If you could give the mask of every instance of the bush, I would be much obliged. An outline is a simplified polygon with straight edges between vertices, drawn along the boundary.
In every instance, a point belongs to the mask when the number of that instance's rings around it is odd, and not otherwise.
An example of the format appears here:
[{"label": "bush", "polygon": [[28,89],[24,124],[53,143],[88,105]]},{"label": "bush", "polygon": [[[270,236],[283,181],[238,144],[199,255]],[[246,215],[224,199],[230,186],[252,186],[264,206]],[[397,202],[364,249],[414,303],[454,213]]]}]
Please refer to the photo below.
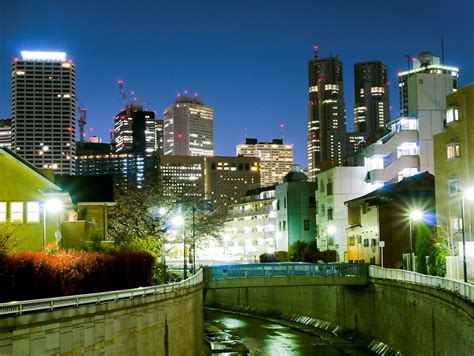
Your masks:
[{"label": "bush", "polygon": [[337,250],[327,250],[320,252],[315,241],[312,241],[308,243],[299,241],[297,241],[291,245],[290,244],[288,255],[290,262],[306,262],[317,263],[318,261],[322,261],[326,263],[333,262],[337,261]]},{"label": "bush", "polygon": [[265,253],[260,255],[259,257],[260,263],[275,262],[288,262],[288,252],[284,251],[278,251],[274,253]]},{"label": "bush", "polygon": [[7,255],[0,255],[0,303],[15,300],[36,299],[107,291],[132,288],[151,285],[153,276],[154,258],[146,252],[132,252],[122,251],[108,254],[93,252],[60,252],[53,255],[42,252],[26,252]]}]

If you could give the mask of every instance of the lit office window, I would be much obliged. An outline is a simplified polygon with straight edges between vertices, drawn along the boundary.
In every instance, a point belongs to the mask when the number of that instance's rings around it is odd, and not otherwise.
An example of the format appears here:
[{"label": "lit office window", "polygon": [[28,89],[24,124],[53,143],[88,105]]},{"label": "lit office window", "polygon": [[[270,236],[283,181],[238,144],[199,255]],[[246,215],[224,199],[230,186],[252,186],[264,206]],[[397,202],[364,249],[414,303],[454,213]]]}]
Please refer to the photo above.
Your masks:
[{"label": "lit office window", "polygon": [[40,221],[40,213],[39,202],[28,202],[27,205],[27,222],[30,223],[36,223]]},{"label": "lit office window", "polygon": [[0,222],[6,222],[6,202],[0,202]]},{"label": "lit office window", "polygon": [[13,223],[23,223],[23,203],[21,202],[11,202],[10,205],[10,222]]}]

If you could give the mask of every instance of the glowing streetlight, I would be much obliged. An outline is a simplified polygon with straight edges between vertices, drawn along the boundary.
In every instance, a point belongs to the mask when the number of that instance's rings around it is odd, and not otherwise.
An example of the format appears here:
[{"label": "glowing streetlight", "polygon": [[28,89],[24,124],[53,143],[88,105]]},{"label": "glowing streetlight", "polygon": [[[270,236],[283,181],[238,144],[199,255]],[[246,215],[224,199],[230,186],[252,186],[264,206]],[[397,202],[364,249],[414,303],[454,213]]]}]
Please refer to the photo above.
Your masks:
[{"label": "glowing streetlight", "polygon": [[466,254],[465,233],[464,210],[465,200],[473,201],[474,199],[474,187],[468,187],[462,192],[461,197],[461,208],[462,234],[463,256],[463,269],[464,281],[466,284],[468,279],[467,276],[467,263]]},{"label": "glowing streetlight", "polygon": [[412,222],[415,221],[419,221],[423,219],[424,215],[422,211],[417,209],[410,211],[409,218],[409,225],[410,245],[410,270],[413,271],[415,270],[414,266],[413,245],[412,226]]},{"label": "glowing streetlight", "polygon": [[176,215],[172,220],[172,224],[177,227],[183,226],[182,232],[183,238],[183,279],[187,279],[187,267],[186,252],[186,248],[185,229],[184,218],[180,215]]},{"label": "glowing streetlight", "polygon": [[[61,201],[59,199],[53,198],[45,201],[43,205],[43,229],[42,244],[42,248],[44,251],[46,244],[46,231],[47,227],[46,220],[47,212],[55,213],[59,213],[62,209],[63,206]],[[55,234],[55,236],[60,236],[60,234]]]}]

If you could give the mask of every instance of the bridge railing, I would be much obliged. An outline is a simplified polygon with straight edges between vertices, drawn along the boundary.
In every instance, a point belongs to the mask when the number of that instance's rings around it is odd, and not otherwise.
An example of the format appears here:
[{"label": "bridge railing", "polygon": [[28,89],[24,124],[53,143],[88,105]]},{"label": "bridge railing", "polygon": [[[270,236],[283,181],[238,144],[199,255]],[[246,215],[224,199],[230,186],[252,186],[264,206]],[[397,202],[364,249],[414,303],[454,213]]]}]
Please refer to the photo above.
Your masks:
[{"label": "bridge railing", "polygon": [[198,285],[203,282],[203,272],[201,268],[196,274],[185,280],[175,283],[130,289],[88,294],[42,299],[33,300],[15,301],[4,303],[0,303],[0,316],[9,315],[18,315],[27,312],[46,310],[52,310],[67,307],[78,307],[82,305],[93,304],[98,304],[125,299],[131,299],[137,297],[142,297],[155,294],[163,294]]},{"label": "bridge railing", "polygon": [[358,264],[323,264],[301,263],[259,263],[257,264],[233,265],[228,265],[208,267],[205,270],[205,279],[208,280],[234,279],[243,278],[276,277],[299,276],[333,276],[356,277],[366,275],[366,269],[364,265]]},{"label": "bridge railing", "polygon": [[458,294],[474,303],[474,285],[458,281],[440,277],[426,275],[409,271],[397,269],[389,269],[371,265],[369,268],[369,276],[372,278],[377,278],[401,281],[416,284],[426,285],[431,287],[444,289]]}]

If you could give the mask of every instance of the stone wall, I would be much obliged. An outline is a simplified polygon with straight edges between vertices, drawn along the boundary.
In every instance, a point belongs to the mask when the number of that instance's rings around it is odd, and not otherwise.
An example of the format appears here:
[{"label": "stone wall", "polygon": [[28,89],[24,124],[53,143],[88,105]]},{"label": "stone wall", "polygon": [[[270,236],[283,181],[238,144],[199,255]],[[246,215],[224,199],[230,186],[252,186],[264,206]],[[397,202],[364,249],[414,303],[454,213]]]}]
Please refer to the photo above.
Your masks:
[{"label": "stone wall", "polygon": [[231,306],[236,305],[258,307],[288,313],[295,313],[314,317],[336,323],[347,328],[356,329],[363,334],[380,340],[407,355],[470,355],[474,347],[474,316],[473,305],[452,293],[423,286],[400,282],[371,279],[367,286],[293,286],[208,289],[205,293],[205,305]]},{"label": "stone wall", "polygon": [[202,287],[192,287],[169,293],[136,298],[101,304],[93,304],[76,308],[68,308],[46,312],[31,313],[19,316],[0,318],[0,355],[34,355],[38,354],[55,355],[101,354],[116,355],[199,355],[203,345]]}]

